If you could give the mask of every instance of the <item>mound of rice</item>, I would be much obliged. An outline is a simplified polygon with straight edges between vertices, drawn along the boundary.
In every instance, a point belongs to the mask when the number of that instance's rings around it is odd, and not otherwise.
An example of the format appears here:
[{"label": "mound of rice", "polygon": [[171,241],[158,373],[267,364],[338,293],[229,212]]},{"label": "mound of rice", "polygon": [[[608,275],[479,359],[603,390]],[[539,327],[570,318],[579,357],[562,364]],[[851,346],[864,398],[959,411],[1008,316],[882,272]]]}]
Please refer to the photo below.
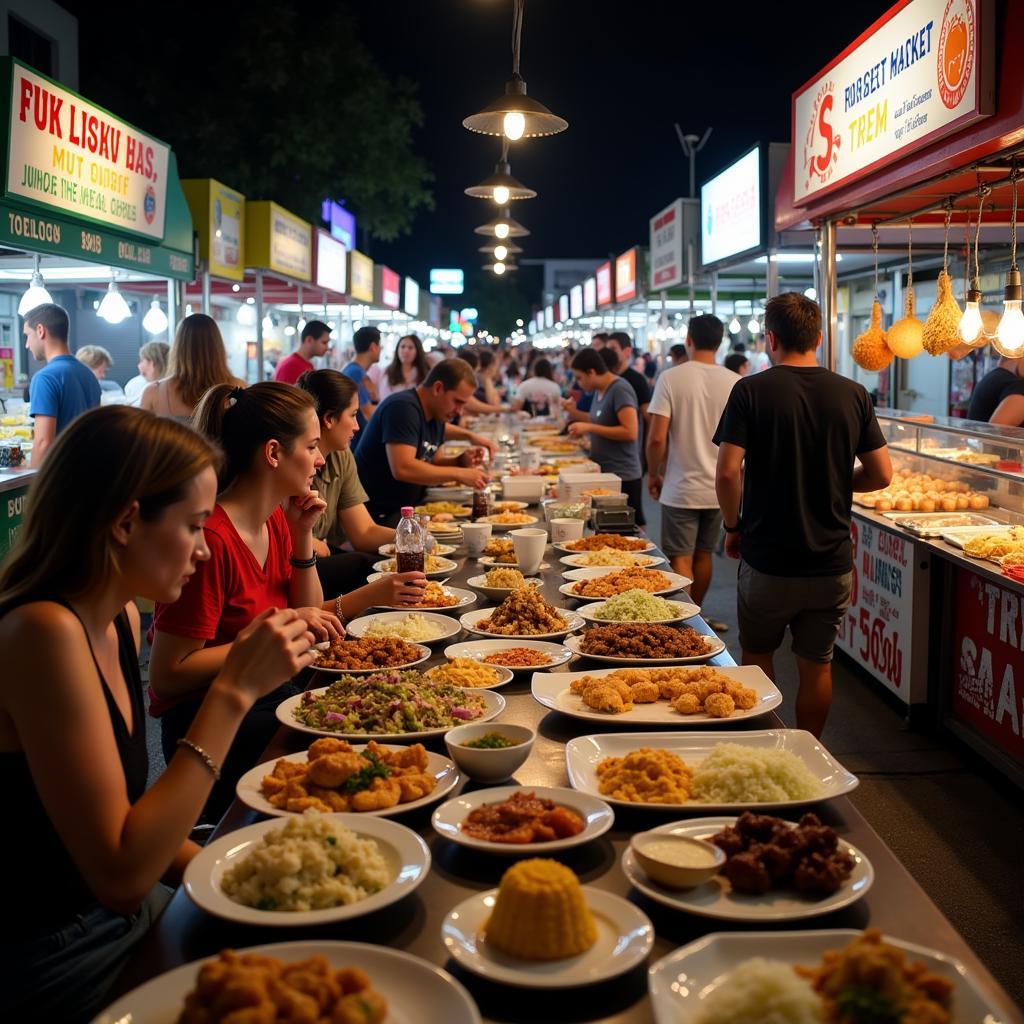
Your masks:
[{"label": "mound of rice", "polygon": [[798,757],[790,751],[749,747],[736,743],[718,743],[703,761],[694,767],[692,782],[692,800],[705,803],[752,803],[815,799],[823,794],[824,788]]},{"label": "mound of rice", "polygon": [[428,641],[438,638],[444,630],[432,620],[427,619],[420,613],[411,613],[402,619],[392,620],[376,617],[371,620],[363,634],[368,637],[395,637],[412,642]]},{"label": "mound of rice", "polygon": [[692,1018],[692,1024],[823,1024],[822,1000],[807,981],[797,976],[792,967],[784,962],[755,957],[741,963],[715,988]]}]

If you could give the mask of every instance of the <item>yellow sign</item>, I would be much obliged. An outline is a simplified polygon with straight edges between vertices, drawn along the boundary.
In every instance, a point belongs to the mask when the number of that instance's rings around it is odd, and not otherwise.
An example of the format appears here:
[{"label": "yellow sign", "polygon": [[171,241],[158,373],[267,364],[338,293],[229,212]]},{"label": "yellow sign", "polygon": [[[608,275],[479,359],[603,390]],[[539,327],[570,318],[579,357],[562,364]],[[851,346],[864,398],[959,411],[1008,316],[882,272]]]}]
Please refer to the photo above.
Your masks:
[{"label": "yellow sign", "polygon": [[354,249],[349,255],[350,283],[349,293],[352,298],[367,303],[373,303],[374,287],[374,265],[372,259]]},{"label": "yellow sign", "polygon": [[246,202],[245,206],[245,266],[255,268],[268,269],[294,279],[309,282],[312,278],[312,226],[271,201]]},{"label": "yellow sign", "polygon": [[198,236],[200,257],[206,264],[212,276],[241,282],[244,278],[245,196],[213,179],[182,180],[182,187],[189,205]]}]

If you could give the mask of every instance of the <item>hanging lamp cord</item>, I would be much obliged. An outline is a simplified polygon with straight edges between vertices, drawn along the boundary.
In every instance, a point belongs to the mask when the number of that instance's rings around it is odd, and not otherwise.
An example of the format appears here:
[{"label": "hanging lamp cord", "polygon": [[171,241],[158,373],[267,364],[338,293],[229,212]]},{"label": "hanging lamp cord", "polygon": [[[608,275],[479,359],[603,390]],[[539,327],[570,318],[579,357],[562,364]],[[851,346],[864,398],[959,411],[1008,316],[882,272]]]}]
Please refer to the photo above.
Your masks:
[{"label": "hanging lamp cord", "polygon": [[1017,237],[1018,186],[1019,172],[1016,158],[1014,158],[1011,174],[1012,190],[1011,238],[1011,268],[1016,269],[1017,265],[1016,255]]},{"label": "hanging lamp cord", "polygon": [[980,281],[979,249],[980,241],[980,231],[983,213],[983,207],[986,191],[984,186],[979,186],[979,198],[978,215],[976,225],[974,251],[974,281]]},{"label": "hanging lamp cord", "polygon": [[875,299],[879,300],[879,270],[878,266],[879,236],[877,226],[873,224],[871,229],[872,233],[872,246],[874,258],[874,287]]},{"label": "hanging lamp cord", "polygon": [[514,0],[512,39],[513,78],[519,78],[520,66],[521,37],[525,6],[525,0]]},{"label": "hanging lamp cord", "polygon": [[912,236],[913,222],[911,217],[908,221],[908,289],[912,289],[913,285],[912,243]]},{"label": "hanging lamp cord", "polygon": [[949,234],[953,212],[952,199],[948,199],[945,205],[944,224],[944,244],[943,271],[948,275],[948,260]]}]

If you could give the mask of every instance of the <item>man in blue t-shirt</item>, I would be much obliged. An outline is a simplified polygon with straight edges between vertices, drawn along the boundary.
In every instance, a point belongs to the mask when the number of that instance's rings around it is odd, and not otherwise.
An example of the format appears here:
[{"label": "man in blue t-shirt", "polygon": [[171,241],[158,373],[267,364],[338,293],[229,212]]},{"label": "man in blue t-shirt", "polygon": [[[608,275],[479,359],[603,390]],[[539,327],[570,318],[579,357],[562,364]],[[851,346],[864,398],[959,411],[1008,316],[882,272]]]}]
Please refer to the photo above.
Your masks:
[{"label": "man in blue t-shirt", "polygon": [[357,411],[357,421],[361,431],[365,430],[368,421],[375,411],[377,398],[372,381],[367,376],[368,369],[379,361],[381,348],[379,330],[372,326],[365,326],[358,329],[353,336],[353,345],[356,357],[343,368],[342,373],[352,379],[358,386],[359,407]]},{"label": "man in blue t-shirt", "polygon": [[413,506],[420,502],[427,486],[438,486],[453,480],[467,487],[482,488],[487,485],[487,473],[479,466],[483,459],[483,449],[471,449],[456,459],[442,457],[441,452],[451,418],[463,408],[476,387],[475,375],[469,365],[461,359],[447,359],[433,367],[423,383],[416,388],[391,394],[378,407],[360,438],[355,454],[359,478],[369,497],[366,507],[376,522],[397,521],[401,506]]},{"label": "man in blue t-shirt", "polygon": [[45,303],[30,310],[24,318],[26,347],[33,357],[47,364],[30,379],[30,414],[34,420],[34,438],[31,462],[33,468],[39,467],[46,452],[59,432],[67,427],[73,419],[83,412],[100,405],[101,387],[94,373],[71,354],[68,347],[69,319],[67,312],[60,305]]}]

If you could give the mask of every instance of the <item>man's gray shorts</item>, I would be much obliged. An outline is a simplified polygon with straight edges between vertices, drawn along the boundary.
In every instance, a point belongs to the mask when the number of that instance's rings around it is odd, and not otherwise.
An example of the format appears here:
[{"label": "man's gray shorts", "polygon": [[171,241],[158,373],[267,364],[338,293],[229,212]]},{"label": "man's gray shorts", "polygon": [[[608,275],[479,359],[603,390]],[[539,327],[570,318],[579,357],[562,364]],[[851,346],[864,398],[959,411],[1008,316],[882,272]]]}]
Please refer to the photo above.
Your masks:
[{"label": "man's gray shorts", "polygon": [[835,576],[811,577],[787,577],[765,574],[741,561],[737,579],[739,638],[742,649],[751,653],[762,654],[773,652],[781,646],[787,626],[792,634],[792,649],[795,655],[816,663],[827,663],[832,660],[834,644],[851,596],[852,573]]},{"label": "man's gray shorts", "polygon": [[663,552],[670,558],[674,556],[692,556],[695,550],[711,552],[716,548],[722,524],[722,516],[719,508],[701,509],[687,509],[673,507],[661,504],[662,528],[661,535]]}]

